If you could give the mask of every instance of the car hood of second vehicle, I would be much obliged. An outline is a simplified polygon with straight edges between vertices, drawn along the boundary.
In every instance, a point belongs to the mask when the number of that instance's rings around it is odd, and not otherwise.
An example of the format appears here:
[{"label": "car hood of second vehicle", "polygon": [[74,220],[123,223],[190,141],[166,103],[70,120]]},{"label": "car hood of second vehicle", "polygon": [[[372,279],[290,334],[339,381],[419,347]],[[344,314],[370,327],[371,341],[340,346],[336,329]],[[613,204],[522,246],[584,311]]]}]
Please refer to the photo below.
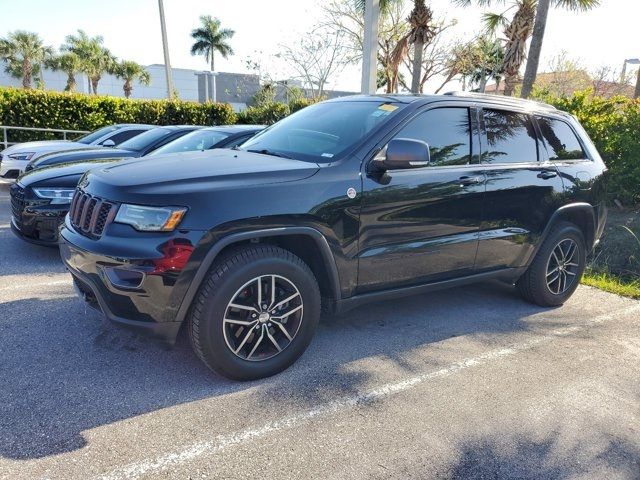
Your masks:
[{"label": "car hood of second vehicle", "polygon": [[86,160],[101,159],[109,159],[131,157],[137,157],[140,153],[129,150],[106,147],[95,147],[65,151],[59,151],[44,155],[34,161],[30,162],[30,166],[34,168],[40,168],[49,165],[73,162],[81,162]]},{"label": "car hood of second vehicle", "polygon": [[136,202],[153,201],[167,195],[193,194],[202,191],[209,191],[219,188],[247,187],[252,185],[289,182],[303,179],[313,175],[320,169],[319,165],[315,163],[231,149],[215,149],[204,151],[161,155],[157,157],[125,160],[117,164],[95,169],[86,177],[86,184],[91,186],[91,192],[115,201]]},{"label": "car hood of second vehicle", "polygon": [[87,171],[93,168],[98,168],[119,161],[115,159],[109,159],[105,160],[99,160],[84,162],[79,162],[58,164],[37,169],[26,173],[20,176],[16,181],[26,188],[37,184],[43,186],[75,187],[74,182],[68,185],[59,183],[62,178],[78,178]]}]

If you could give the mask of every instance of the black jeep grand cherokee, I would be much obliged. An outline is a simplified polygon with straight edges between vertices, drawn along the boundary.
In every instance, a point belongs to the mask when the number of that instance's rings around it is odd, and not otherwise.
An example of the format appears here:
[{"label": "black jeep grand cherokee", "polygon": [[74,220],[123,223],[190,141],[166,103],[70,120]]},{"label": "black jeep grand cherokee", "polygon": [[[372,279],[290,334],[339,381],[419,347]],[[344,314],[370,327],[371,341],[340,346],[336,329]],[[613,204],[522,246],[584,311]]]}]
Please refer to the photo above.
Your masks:
[{"label": "black jeep grand cherokee", "polygon": [[[606,217],[603,176],[607,168],[577,120],[549,106],[500,97],[451,94],[443,96],[357,96],[324,102],[304,109],[270,127],[238,149],[195,153],[185,158],[178,173],[171,162],[158,159],[151,170],[141,162],[126,162],[90,171],[81,180],[61,234],[61,253],[82,296],[115,322],[142,328],[171,341],[185,321],[196,353],[211,368],[230,378],[249,379],[271,375],[291,365],[303,352],[312,338],[322,309],[341,311],[368,302],[495,278],[515,283],[526,300],[545,306],[561,305],[574,292],[585,267],[585,258],[601,234]],[[204,163],[201,156],[215,157]]]}]

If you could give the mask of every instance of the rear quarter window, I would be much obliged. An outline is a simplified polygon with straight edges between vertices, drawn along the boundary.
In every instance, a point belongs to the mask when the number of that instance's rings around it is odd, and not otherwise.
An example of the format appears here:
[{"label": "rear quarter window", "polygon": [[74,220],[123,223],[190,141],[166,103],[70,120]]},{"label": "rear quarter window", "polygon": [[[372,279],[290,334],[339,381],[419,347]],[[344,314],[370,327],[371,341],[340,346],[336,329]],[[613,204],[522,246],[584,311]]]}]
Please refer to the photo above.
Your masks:
[{"label": "rear quarter window", "polygon": [[561,120],[545,117],[536,117],[551,161],[576,160],[581,160],[587,158],[581,144],[572,128],[565,122]]}]

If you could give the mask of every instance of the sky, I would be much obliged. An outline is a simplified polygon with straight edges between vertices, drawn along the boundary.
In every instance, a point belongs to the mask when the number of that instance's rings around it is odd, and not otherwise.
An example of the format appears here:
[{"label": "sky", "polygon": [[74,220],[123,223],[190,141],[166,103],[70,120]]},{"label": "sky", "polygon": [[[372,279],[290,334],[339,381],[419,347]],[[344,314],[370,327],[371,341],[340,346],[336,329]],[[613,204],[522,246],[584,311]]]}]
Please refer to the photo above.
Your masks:
[{"label": "sky", "polygon": [[[291,73],[277,56],[283,45],[292,45],[321,19],[321,0],[164,0],[172,67],[207,69],[208,65],[203,57],[190,56],[191,30],[197,26],[199,15],[207,14],[219,18],[224,27],[237,31],[231,42],[236,54],[228,59],[216,58],[216,70],[231,72],[247,72],[246,59],[261,62],[272,78],[282,78]],[[65,36],[81,28],[91,35],[102,35],[106,46],[117,56],[146,65],[163,62],[163,57],[157,0],[0,0],[1,21],[0,38],[16,28],[38,32],[46,44],[58,47],[64,42]],[[624,58],[640,58],[640,41],[637,32],[640,27],[640,0],[601,0],[601,6],[587,13],[578,13],[557,9],[550,10],[542,54],[541,71],[547,70],[551,60],[563,50],[590,70],[607,65],[620,72]],[[455,8],[450,0],[427,0],[436,17],[458,21],[447,33],[450,40],[472,38],[482,29],[481,18],[483,8]],[[360,87],[360,66],[347,67],[329,83],[331,88],[355,91]],[[505,10],[499,4],[493,11]],[[427,84],[425,91],[434,86]]]}]

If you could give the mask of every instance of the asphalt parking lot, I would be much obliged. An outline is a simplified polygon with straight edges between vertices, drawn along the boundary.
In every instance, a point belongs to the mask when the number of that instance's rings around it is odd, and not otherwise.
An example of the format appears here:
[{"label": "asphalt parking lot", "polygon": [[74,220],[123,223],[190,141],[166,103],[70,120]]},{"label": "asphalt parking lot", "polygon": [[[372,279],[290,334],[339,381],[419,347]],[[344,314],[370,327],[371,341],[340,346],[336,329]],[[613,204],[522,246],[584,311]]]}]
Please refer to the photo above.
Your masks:
[{"label": "asphalt parking lot", "polygon": [[208,371],[192,353],[184,334],[172,350],[108,323],[76,298],[55,250],[25,244],[10,233],[8,182],[0,181],[0,478],[91,478],[114,479],[143,478],[355,478],[438,478],[475,479],[510,478],[640,479],[640,303],[582,286],[563,308],[543,309],[523,303],[509,286],[491,283],[363,307],[340,317],[324,319],[309,350],[296,365],[276,377],[249,383],[230,382]]}]

